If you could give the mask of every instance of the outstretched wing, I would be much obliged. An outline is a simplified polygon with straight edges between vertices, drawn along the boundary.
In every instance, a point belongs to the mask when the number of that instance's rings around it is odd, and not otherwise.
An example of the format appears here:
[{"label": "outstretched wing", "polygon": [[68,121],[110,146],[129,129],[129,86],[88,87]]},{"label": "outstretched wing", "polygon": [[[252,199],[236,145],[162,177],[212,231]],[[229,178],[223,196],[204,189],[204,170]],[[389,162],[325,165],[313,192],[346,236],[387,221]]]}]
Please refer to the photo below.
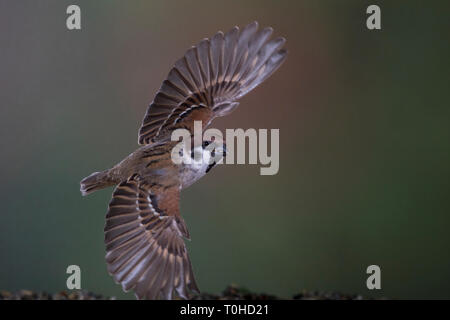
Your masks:
[{"label": "outstretched wing", "polygon": [[245,27],[241,32],[237,26],[224,35],[221,31],[210,39],[205,39],[195,46],[188,50],[184,56],[176,62],[148,109],[139,132],[139,144],[148,144],[152,142],[168,139],[173,130],[179,128],[185,128],[192,131],[195,119],[201,121],[204,129],[215,117],[227,115],[239,105],[236,101],[261,83],[277,69],[285,59],[287,51],[282,48],[286,40],[281,37],[269,40],[273,31],[270,27],[258,30],[258,23],[254,22]]},{"label": "outstretched wing", "polygon": [[120,283],[125,291],[133,289],[138,299],[155,299],[160,298],[171,299],[174,289],[181,298],[187,298],[189,291],[199,291],[195,282],[191,264],[183,238],[190,238],[184,222],[179,213],[179,192],[177,187],[170,188],[163,193],[154,193],[138,176],[134,175],[117,186],[113,194],[106,217],[105,233],[106,257],[108,271],[117,283]]}]

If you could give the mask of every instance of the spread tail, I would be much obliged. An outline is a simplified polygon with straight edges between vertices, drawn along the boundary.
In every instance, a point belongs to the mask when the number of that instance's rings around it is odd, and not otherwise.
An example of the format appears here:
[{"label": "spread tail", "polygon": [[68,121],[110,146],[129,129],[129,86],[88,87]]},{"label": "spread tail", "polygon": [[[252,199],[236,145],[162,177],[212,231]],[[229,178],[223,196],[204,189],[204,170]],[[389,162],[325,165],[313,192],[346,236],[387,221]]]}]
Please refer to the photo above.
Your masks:
[{"label": "spread tail", "polygon": [[80,190],[83,196],[85,196],[98,190],[105,188],[114,184],[111,180],[108,174],[109,170],[104,170],[106,171],[99,172],[95,172],[90,175],[82,180],[80,183]]}]

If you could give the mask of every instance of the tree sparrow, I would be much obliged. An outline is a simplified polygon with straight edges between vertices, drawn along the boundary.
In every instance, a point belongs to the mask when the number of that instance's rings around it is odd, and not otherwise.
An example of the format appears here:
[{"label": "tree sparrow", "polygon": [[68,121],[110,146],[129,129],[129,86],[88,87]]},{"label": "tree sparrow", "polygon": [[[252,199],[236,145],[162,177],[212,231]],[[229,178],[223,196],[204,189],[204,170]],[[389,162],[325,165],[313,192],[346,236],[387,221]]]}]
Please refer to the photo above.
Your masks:
[{"label": "tree sparrow", "polygon": [[[142,146],[112,168],[92,174],[81,181],[81,194],[85,195],[109,186],[116,185],[106,217],[105,237],[107,270],[125,291],[133,289],[138,299],[172,298],[174,293],[186,299],[191,291],[198,292],[190,261],[183,238],[189,239],[189,233],[179,210],[180,191],[196,181],[207,173],[225,153],[220,141],[207,141],[191,150],[180,149],[181,159],[195,158],[197,153],[202,161],[184,161],[179,164],[174,163],[171,156],[172,149],[180,142],[169,140],[174,129],[183,128],[193,132],[194,121],[201,121],[205,129],[214,118],[230,114],[238,105],[237,100],[259,85],[277,69],[286,58],[287,51],[282,48],[285,42],[283,38],[270,39],[272,28],[259,29],[256,21],[241,29],[235,27],[225,34],[219,32],[210,39],[205,39],[187,51],[183,57],[177,61],[148,108],[139,132],[138,142]],[[213,156],[216,161],[209,161]]]}]

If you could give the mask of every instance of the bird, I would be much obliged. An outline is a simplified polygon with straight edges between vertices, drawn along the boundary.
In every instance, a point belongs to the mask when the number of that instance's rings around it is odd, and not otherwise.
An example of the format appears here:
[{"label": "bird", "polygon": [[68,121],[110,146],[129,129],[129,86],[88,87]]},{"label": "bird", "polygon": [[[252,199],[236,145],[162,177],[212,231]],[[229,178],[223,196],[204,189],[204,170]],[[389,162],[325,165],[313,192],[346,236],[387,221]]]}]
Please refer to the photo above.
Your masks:
[{"label": "bird", "polygon": [[176,61],[148,108],[139,129],[138,140],[140,147],[110,169],[93,173],[80,181],[80,190],[83,196],[110,186],[115,186],[108,208],[104,230],[107,271],[125,292],[133,290],[137,299],[169,299],[177,298],[188,299],[191,295],[199,292],[185,243],[190,237],[187,226],[180,213],[180,192],[201,178],[226,156],[226,146],[224,141],[217,140],[203,141],[191,151],[180,148],[179,155],[185,160],[189,158],[203,161],[184,161],[175,164],[171,157],[172,151],[179,142],[171,140],[171,134],[178,129],[185,129],[192,134],[195,121],[201,121],[204,130],[216,118],[230,114],[239,104],[238,100],[264,81],[285,62],[287,51],[284,47],[286,40],[282,37],[272,38],[273,29],[269,27],[260,28],[256,21],[241,29],[236,26],[226,33],[220,31],[187,50],[181,58]]}]

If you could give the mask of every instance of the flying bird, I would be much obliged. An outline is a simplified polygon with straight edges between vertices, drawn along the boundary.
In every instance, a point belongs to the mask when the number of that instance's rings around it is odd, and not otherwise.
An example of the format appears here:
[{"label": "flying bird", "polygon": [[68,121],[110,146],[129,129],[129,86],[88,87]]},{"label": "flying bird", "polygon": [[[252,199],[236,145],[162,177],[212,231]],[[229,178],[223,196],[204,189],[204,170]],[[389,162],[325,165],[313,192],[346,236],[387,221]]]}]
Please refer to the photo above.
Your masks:
[{"label": "flying bird", "polygon": [[194,121],[201,121],[204,130],[214,118],[230,114],[238,105],[238,100],[270,76],[285,60],[287,52],[283,47],[286,39],[280,37],[271,39],[273,29],[269,27],[260,29],[255,21],[242,29],[235,27],[225,34],[220,32],[190,48],[174,65],[148,108],[139,131],[138,142],[141,146],[119,163],[110,169],[93,173],[81,181],[81,194],[86,195],[109,186],[116,186],[106,215],[105,238],[107,271],[125,291],[133,290],[138,299],[172,299],[174,295],[187,299],[192,292],[199,292],[185,244],[184,239],[190,239],[186,224],[180,214],[179,204],[181,191],[205,175],[225,154],[225,145],[219,141],[205,141],[199,146],[194,146],[192,151],[180,149],[181,158],[201,159],[205,161],[184,161],[178,164],[171,160],[171,152],[179,142],[170,140],[172,131],[182,128],[193,133]]}]

